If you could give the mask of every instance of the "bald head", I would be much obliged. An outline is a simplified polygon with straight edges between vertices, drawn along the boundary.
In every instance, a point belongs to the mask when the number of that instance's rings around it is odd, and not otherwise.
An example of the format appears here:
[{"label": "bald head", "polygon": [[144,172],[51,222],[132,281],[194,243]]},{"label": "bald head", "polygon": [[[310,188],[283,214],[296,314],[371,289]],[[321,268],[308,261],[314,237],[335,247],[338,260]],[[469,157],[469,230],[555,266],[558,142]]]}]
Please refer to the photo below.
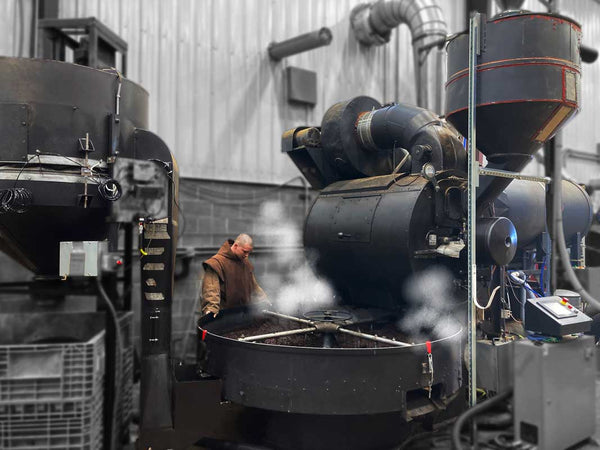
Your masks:
[{"label": "bald head", "polygon": [[251,237],[247,234],[243,233],[239,235],[235,238],[235,243],[242,246],[246,245],[253,246],[253,241]]},{"label": "bald head", "polygon": [[248,258],[249,254],[253,251],[253,242],[251,237],[247,234],[240,234],[235,240],[231,247],[232,252],[241,260]]}]

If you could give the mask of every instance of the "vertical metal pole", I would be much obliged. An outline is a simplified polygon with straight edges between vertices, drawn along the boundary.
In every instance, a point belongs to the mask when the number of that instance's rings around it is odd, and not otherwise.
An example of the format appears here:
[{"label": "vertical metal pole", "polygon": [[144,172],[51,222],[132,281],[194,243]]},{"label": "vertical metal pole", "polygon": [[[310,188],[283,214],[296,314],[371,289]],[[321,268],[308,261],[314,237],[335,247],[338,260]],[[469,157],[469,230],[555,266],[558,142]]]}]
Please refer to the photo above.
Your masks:
[{"label": "vertical metal pole", "polygon": [[469,407],[476,406],[477,395],[476,390],[476,310],[475,306],[476,292],[476,242],[475,238],[476,214],[476,189],[479,183],[479,168],[476,156],[476,62],[477,56],[480,52],[479,44],[480,24],[480,13],[475,13],[470,17],[469,34],[469,74],[468,97],[468,155],[469,159],[468,170],[468,279],[468,294],[469,298],[468,307],[468,379]]},{"label": "vertical metal pole", "polygon": [[499,300],[500,306],[500,331],[502,339],[504,339],[506,335],[506,320],[504,316],[504,311],[507,307],[506,296],[506,266],[502,265],[499,269],[500,277],[500,302]]},{"label": "vertical metal pole", "polygon": [[125,223],[123,226],[125,236],[124,239],[124,250],[123,273],[124,277],[123,288],[123,309],[130,312],[132,309],[132,291],[133,283],[132,279],[133,275],[133,256],[132,252],[136,251],[133,246],[133,223]]}]

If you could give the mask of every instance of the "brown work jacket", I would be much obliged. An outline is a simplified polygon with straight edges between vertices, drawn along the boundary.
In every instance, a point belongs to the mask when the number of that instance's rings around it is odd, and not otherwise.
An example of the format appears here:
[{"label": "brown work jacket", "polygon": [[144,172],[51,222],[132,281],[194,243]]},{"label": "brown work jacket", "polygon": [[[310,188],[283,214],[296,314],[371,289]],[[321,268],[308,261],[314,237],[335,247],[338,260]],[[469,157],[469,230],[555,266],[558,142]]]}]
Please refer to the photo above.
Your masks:
[{"label": "brown work jacket", "polygon": [[218,314],[219,310],[247,304],[254,300],[266,300],[266,295],[256,281],[252,264],[246,259],[240,259],[232,252],[231,247],[233,240],[227,240],[221,247],[216,255],[203,262],[204,274],[202,285],[202,314],[213,313]]}]

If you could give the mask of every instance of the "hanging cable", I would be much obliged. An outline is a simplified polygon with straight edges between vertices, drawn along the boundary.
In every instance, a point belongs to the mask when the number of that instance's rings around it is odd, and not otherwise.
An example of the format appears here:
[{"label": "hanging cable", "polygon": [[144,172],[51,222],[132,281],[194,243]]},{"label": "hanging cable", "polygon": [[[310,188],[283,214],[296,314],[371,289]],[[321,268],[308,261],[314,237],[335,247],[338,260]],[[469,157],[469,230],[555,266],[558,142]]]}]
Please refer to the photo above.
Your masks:
[{"label": "hanging cable", "polygon": [[176,185],[175,181],[173,177],[173,170],[171,164],[166,162],[159,159],[152,158],[147,160],[158,164],[164,169],[167,177],[171,184],[173,192],[173,202],[177,209],[181,217],[183,224],[178,231],[178,239],[183,237],[185,233],[186,223],[185,215],[177,200],[175,195],[176,191],[181,191],[182,186],[179,182],[176,190]]},{"label": "hanging cable", "polygon": [[265,190],[259,194],[247,195],[236,195],[231,193],[227,193],[205,188],[198,186],[190,187],[192,186],[181,185],[184,191],[187,187],[189,194],[209,199],[215,203],[237,205],[242,204],[259,203],[266,199],[271,197],[283,188],[297,180],[301,180],[302,176],[296,176],[279,185]]},{"label": "hanging cable", "polygon": [[121,402],[122,366],[122,359],[123,339],[119,323],[118,315],[117,311],[105,290],[99,277],[96,280],[97,289],[106,306],[113,321],[115,330],[115,362],[114,385],[114,394],[112,408],[112,427],[112,436],[110,446],[110,450],[115,450],[119,448],[118,435],[119,437],[118,429],[120,425],[117,421],[119,407]]}]

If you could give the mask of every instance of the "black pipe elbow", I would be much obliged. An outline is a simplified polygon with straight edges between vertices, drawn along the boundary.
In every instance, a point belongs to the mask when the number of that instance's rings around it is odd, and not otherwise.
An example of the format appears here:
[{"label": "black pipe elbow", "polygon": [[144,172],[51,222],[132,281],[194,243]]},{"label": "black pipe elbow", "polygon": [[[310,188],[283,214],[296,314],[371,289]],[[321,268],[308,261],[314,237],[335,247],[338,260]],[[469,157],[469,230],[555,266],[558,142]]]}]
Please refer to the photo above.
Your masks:
[{"label": "black pipe elbow", "polygon": [[357,124],[357,133],[364,148],[372,150],[377,150],[401,148],[408,150],[412,158],[412,173],[419,172],[424,164],[432,163],[437,171],[452,169],[466,170],[466,152],[458,136],[458,132],[432,112],[422,108],[410,105],[392,105],[364,114]]},{"label": "black pipe elbow", "polygon": [[410,150],[417,136],[421,132],[427,127],[432,124],[439,123],[439,118],[432,112],[415,106],[401,105],[392,105],[378,110],[374,111],[371,120],[370,132],[374,143],[379,149],[389,149],[395,146],[404,148]]}]

